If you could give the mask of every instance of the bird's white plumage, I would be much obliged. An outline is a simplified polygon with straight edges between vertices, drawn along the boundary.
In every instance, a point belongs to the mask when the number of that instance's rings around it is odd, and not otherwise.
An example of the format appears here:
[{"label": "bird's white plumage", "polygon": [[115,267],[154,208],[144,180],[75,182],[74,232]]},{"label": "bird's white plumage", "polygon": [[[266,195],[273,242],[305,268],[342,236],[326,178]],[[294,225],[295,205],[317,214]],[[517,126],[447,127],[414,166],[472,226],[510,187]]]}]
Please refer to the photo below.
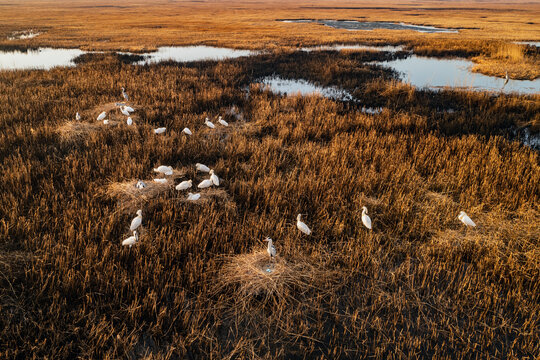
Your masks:
[{"label": "bird's white plumage", "polygon": [[191,201],[195,201],[199,199],[201,195],[199,194],[201,193],[188,193],[187,200]]},{"label": "bird's white plumage", "polygon": [[461,222],[467,226],[475,227],[476,225],[468,215],[463,211],[462,210],[459,214],[458,218]]},{"label": "bird's white plumage", "polygon": [[202,172],[210,172],[210,170],[206,165],[198,163],[196,163],[196,170]]},{"label": "bird's white plumage", "polygon": [[138,215],[132,220],[130,227],[130,231],[134,231],[135,230],[141,225],[142,221],[142,210],[139,209],[136,214]]},{"label": "bird's white plumage", "polygon": [[79,113],[77,111],[76,116],[76,120],[79,121],[81,120],[81,117]]},{"label": "bird's white plumage", "polygon": [[104,110],[103,112],[100,113],[97,118],[97,121],[101,121],[101,120],[105,119],[105,118],[107,114]]},{"label": "bird's white plumage", "polygon": [[131,114],[123,107],[121,107],[120,110],[123,115],[128,116]]},{"label": "bird's white plumage", "polygon": [[122,95],[126,101],[129,101],[129,97],[127,93],[126,93],[124,88],[122,86]]},{"label": "bird's white plumage", "polygon": [[301,221],[301,214],[298,214],[297,219],[297,228],[302,232],[308,235],[312,234],[310,229],[305,223]]},{"label": "bird's white plumage", "polygon": [[271,238],[268,237],[264,240],[268,242],[268,244],[267,251],[270,257],[273,258],[276,256],[276,250],[274,246]]},{"label": "bird's white plumage", "polygon": [[210,128],[213,129],[215,128],[215,125],[210,121],[209,120],[208,116],[205,120],[205,125]]},{"label": "bird's white plumage", "polygon": [[158,167],[153,169],[153,171],[158,173],[162,173],[165,175],[169,175],[169,176],[173,174],[173,168],[170,166],[168,166],[162,165]]},{"label": "bird's white plumage", "polygon": [[127,125],[130,126],[133,124],[133,121],[131,117],[128,117],[126,121]]},{"label": "bird's white plumage", "polygon": [[186,134],[191,136],[192,134],[191,130],[190,129],[186,127],[187,128],[185,128],[181,131]]},{"label": "bird's white plumage", "polygon": [[370,217],[366,214],[368,213],[367,207],[364,206],[362,209],[363,209],[362,214],[362,221],[365,227],[369,229],[372,229],[372,225]]},{"label": "bird's white plumage", "polygon": [[218,121],[221,125],[226,126],[230,125],[224,120],[223,120],[221,116],[219,116]]},{"label": "bird's white plumage", "polygon": [[141,189],[145,188],[146,186],[146,185],[143,181],[139,180],[136,185],[136,188]]},{"label": "bird's white plumage", "polygon": [[128,246],[131,248],[132,245],[136,244],[138,240],[138,236],[136,231],[133,231],[133,236],[131,236],[126,239],[122,241],[122,245],[124,246]]},{"label": "bird's white plumage", "polygon": [[103,120],[103,124],[108,125],[109,124],[109,120],[108,119],[104,119],[106,120]]},{"label": "bird's white plumage", "polygon": [[165,184],[169,181],[167,179],[163,178],[154,178],[153,181],[160,184]]},{"label": "bird's white plumage", "polygon": [[198,188],[202,188],[200,189],[211,187],[213,184],[212,180],[208,179],[204,179],[201,183],[198,184]]},{"label": "bird's white plumage", "polygon": [[124,106],[124,109],[129,112],[130,112],[130,113],[135,111],[132,107],[128,106]]},{"label": "bird's white plumage", "polygon": [[186,180],[188,181],[183,181],[176,186],[176,190],[182,191],[183,190],[187,190],[187,189],[192,187],[192,180]]},{"label": "bird's white plumage", "polygon": [[210,179],[215,186],[219,186],[220,183],[219,180],[218,176],[214,174],[214,170],[210,170]]},{"label": "bird's white plumage", "polygon": [[162,127],[154,129],[154,133],[157,134],[161,134],[165,132],[166,130],[166,128],[165,127]]}]

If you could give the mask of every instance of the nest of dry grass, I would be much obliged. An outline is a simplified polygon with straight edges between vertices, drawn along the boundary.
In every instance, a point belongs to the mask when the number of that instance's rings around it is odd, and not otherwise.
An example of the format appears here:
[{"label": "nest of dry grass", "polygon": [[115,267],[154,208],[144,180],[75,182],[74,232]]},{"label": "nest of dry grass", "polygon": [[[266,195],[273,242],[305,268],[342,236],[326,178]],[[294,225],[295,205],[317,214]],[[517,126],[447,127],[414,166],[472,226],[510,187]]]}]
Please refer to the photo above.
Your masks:
[{"label": "nest of dry grass", "polygon": [[157,183],[152,180],[144,180],[146,187],[140,189],[136,187],[137,180],[133,180],[122,182],[112,183],[106,188],[105,193],[109,198],[117,199],[118,203],[118,211],[122,213],[133,213],[146,204],[173,188],[174,182],[172,177],[167,179],[167,183],[163,184]]},{"label": "nest of dry grass", "polygon": [[63,139],[67,139],[82,138],[86,135],[90,133],[99,131],[102,126],[107,126],[100,122],[92,123],[72,121],[68,121],[62,125],[57,128],[57,131]]}]

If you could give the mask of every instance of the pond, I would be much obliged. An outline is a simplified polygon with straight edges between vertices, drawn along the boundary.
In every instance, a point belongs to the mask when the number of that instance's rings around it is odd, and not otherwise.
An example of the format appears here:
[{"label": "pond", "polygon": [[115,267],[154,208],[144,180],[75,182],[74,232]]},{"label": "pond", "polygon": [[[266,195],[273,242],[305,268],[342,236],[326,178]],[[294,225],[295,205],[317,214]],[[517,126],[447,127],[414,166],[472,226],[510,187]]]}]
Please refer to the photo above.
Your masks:
[{"label": "pond", "polygon": [[257,83],[261,83],[269,88],[273,93],[284,95],[317,95],[336,100],[348,101],[353,99],[353,96],[345,90],[334,87],[325,87],[316,85],[304,79],[284,79],[278,76],[268,76],[256,81]]},{"label": "pond", "polygon": [[540,94],[540,79],[532,80],[511,80],[504,86],[505,79],[471,72],[471,68],[475,64],[471,61],[463,59],[446,59],[430,58],[413,55],[407,58],[383,62],[374,62],[376,64],[392,68],[401,74],[401,79],[406,82],[418,88],[440,89],[451,87],[468,90],[527,94]]},{"label": "pond", "polygon": [[426,33],[458,33],[457,29],[440,28],[429,26],[425,26],[402,23],[386,22],[377,22],[346,20],[331,20],[299,19],[290,19],[288,20],[278,20],[280,21],[290,23],[316,23],[325,25],[336,29],[355,30],[367,30],[369,31],[377,29],[398,30],[411,30]]},{"label": "pond", "polygon": [[121,53],[125,54],[142,56],[146,59],[137,62],[138,65],[142,65],[166,61],[187,62],[209,60],[219,60],[256,55],[260,51],[244,50],[199,45],[199,46],[162,47],[161,47],[155,52],[141,53],[137,54],[133,53]]},{"label": "pond", "polygon": [[314,51],[330,51],[353,50],[380,51],[387,52],[391,52],[404,51],[405,47],[402,45],[395,46],[391,45],[376,46],[372,46],[356,44],[351,45],[343,44],[336,44],[332,45],[325,45],[309,47],[303,47],[298,50],[309,52]]}]

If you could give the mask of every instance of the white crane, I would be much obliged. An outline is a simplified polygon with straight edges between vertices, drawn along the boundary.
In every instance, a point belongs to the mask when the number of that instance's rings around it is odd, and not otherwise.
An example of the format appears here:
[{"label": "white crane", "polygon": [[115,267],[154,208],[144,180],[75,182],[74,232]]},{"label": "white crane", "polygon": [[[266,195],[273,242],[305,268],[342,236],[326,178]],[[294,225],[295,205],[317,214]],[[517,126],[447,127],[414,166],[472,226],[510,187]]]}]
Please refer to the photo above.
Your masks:
[{"label": "white crane", "polygon": [[167,179],[163,178],[154,178],[153,181],[159,184],[165,184],[169,181]]},{"label": "white crane", "polygon": [[79,121],[81,120],[81,117],[78,111],[76,114],[76,120]]},{"label": "white crane", "polygon": [[458,219],[464,224],[468,227],[475,227],[476,225],[468,215],[463,211],[461,211],[458,216]]},{"label": "white crane", "polygon": [[190,129],[186,127],[187,128],[185,128],[181,131],[186,134],[191,136],[192,134],[191,130]]},{"label": "white crane", "polygon": [[133,231],[133,235],[122,241],[122,245],[125,246],[129,246],[130,248],[135,244],[138,242],[138,236],[137,231]]},{"label": "white crane", "polygon": [[166,130],[166,128],[165,127],[162,127],[154,129],[154,133],[157,134],[161,134],[165,132]]},{"label": "white crane", "polygon": [[199,193],[194,193],[196,194],[189,192],[187,198],[187,200],[191,201],[195,201],[199,199],[201,196],[201,194]]},{"label": "white crane", "polygon": [[362,209],[362,221],[365,227],[371,230],[372,228],[372,223],[370,217],[367,215],[368,211],[366,206],[363,206]]},{"label": "white crane", "polygon": [[205,125],[212,129],[216,128],[215,127],[215,126],[211,121],[210,122],[208,117],[207,116],[205,120]]},{"label": "white crane", "polygon": [[212,180],[208,179],[204,179],[201,183],[198,184],[198,188],[204,189],[205,188],[211,187],[213,183]]},{"label": "white crane", "polygon": [[108,125],[109,124],[109,120],[108,119],[104,119],[106,120],[103,120],[103,124]]},{"label": "white crane", "polygon": [[215,186],[219,186],[220,183],[219,180],[218,176],[214,174],[214,170],[212,170],[214,169],[210,170],[210,179]]},{"label": "white crane", "polygon": [[126,121],[127,125],[130,126],[133,124],[133,121],[131,117],[128,117]]},{"label": "white crane", "polygon": [[121,107],[120,110],[122,114],[126,116],[130,116],[130,113],[123,107]]},{"label": "white crane", "polygon": [[221,125],[226,126],[230,125],[224,120],[223,120],[221,116],[219,116],[218,121]]},{"label": "white crane", "polygon": [[187,190],[187,189],[192,187],[192,180],[186,180],[188,181],[183,181],[176,186],[176,190],[182,191],[183,190]]},{"label": "white crane", "polygon": [[508,71],[506,71],[504,84],[503,85],[503,89],[509,81],[509,78]]},{"label": "white crane", "polygon": [[146,186],[146,184],[141,180],[139,180],[136,184],[136,188],[141,189],[145,188]]},{"label": "white crane", "polygon": [[98,115],[97,120],[98,121],[104,120],[107,114],[104,110],[103,112],[102,112]]},{"label": "white crane", "polygon": [[135,111],[132,107],[125,105],[124,108],[125,110],[131,113]]},{"label": "white crane", "polygon": [[276,250],[274,246],[273,247],[273,242],[271,238],[267,237],[264,241],[268,242],[268,244],[267,251],[272,260],[273,259],[274,259],[276,255]]},{"label": "white crane", "polygon": [[129,101],[129,97],[127,93],[125,91],[124,87],[122,87],[122,94],[123,98],[127,101]]},{"label": "white crane", "polygon": [[153,171],[158,173],[162,173],[165,175],[169,175],[169,176],[173,174],[173,168],[169,166],[166,166],[162,165],[157,168],[154,168]]},{"label": "white crane", "polygon": [[142,223],[142,210],[140,209],[136,212],[137,216],[132,220],[130,227],[130,231],[135,231]]},{"label": "white crane", "polygon": [[301,221],[301,214],[298,214],[297,219],[297,228],[302,232],[308,235],[312,234],[310,229],[305,223]]},{"label": "white crane", "polygon": [[210,172],[210,169],[205,165],[200,163],[196,163],[196,170],[202,172]]}]

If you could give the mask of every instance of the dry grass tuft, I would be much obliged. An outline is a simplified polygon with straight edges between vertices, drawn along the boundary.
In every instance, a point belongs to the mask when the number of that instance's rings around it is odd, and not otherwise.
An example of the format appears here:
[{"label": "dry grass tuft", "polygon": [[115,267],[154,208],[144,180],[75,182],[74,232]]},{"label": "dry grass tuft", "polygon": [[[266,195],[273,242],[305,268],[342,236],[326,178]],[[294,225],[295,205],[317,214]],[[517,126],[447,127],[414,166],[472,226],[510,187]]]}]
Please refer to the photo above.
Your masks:
[{"label": "dry grass tuft", "polygon": [[99,131],[105,125],[101,122],[90,123],[84,122],[68,121],[63,124],[57,128],[57,131],[64,140],[73,139],[77,139],[82,138],[87,135],[91,133]]},{"label": "dry grass tuft", "polygon": [[173,188],[174,182],[171,176],[165,184],[156,183],[152,179],[144,180],[146,187],[140,189],[136,187],[137,181],[132,180],[118,183],[112,183],[106,188],[105,193],[109,198],[114,199],[118,201],[118,211],[121,213],[133,213],[138,209],[142,208],[146,204],[156,199],[161,195],[167,192]]}]

